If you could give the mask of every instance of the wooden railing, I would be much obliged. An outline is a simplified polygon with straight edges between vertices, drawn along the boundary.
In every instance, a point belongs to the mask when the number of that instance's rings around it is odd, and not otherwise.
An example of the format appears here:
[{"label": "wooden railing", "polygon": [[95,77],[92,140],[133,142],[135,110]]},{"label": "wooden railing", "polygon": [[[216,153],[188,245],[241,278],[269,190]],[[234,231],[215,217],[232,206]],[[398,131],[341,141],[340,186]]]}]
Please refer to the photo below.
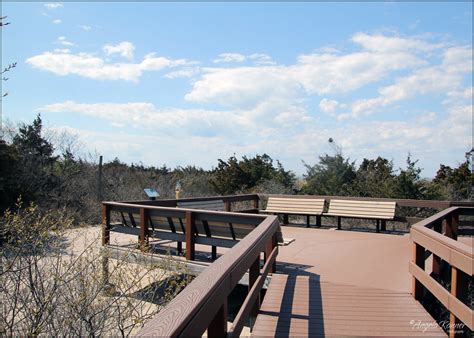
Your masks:
[{"label": "wooden railing", "polygon": [[[418,300],[422,300],[425,288],[435,296],[446,308],[450,313],[450,323],[449,328],[450,336],[455,336],[463,325],[473,330],[473,323],[474,313],[467,301],[468,297],[468,285],[473,276],[474,264],[473,248],[457,240],[459,216],[464,215],[474,215],[474,208],[451,207],[412,226],[410,233],[414,248],[413,259],[409,266],[409,270],[413,277],[413,296]],[[439,276],[442,259],[451,266],[451,272],[450,292],[433,277]],[[425,271],[425,260],[429,253],[433,255],[432,259],[431,274]]]},{"label": "wooden railing", "polygon": [[127,201],[123,201],[123,203],[155,206],[172,207],[176,207],[178,202],[182,202],[191,201],[195,202],[202,201],[219,200],[223,200],[225,205],[226,211],[230,211],[235,210],[233,207],[234,203],[250,201],[252,206],[250,209],[244,210],[239,210],[239,212],[253,212],[257,213],[259,206],[259,194],[244,194],[242,195],[213,196],[205,197],[194,197],[175,199],[142,200]]},{"label": "wooden railing", "polygon": [[[260,304],[260,292],[267,274],[271,271],[276,259],[278,248],[276,244],[276,236],[279,226],[276,216],[264,216],[256,228],[206,269],[194,280],[174,299],[152,319],[148,322],[139,333],[140,336],[201,336],[207,329],[209,337],[238,337],[248,318],[256,318]],[[227,298],[239,281],[248,270],[249,276],[249,292],[229,331],[227,327]],[[217,212],[213,215],[220,215],[223,221],[232,221],[226,217],[232,215]],[[265,253],[265,265],[260,269],[261,252]],[[198,216],[202,212],[190,211],[185,211],[185,218],[191,212]],[[236,215],[236,217],[248,217],[251,215]]]}]

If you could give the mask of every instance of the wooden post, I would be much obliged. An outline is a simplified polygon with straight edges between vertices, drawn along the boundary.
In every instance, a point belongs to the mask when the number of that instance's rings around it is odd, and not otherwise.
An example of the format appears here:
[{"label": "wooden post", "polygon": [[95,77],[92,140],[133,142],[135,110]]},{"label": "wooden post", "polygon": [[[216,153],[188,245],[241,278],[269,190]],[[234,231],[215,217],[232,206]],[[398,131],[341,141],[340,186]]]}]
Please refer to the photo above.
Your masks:
[{"label": "wooden post", "polygon": [[208,332],[207,333],[208,337],[225,338],[227,335],[227,318],[228,314],[227,303],[227,296],[222,306],[221,306],[211,322],[208,328]]},{"label": "wooden post", "polygon": [[[451,282],[451,294],[462,302],[466,304],[468,296],[468,289],[469,277],[467,274],[453,266],[452,265]],[[454,314],[450,313],[450,325],[449,336],[452,337],[462,336],[463,330],[459,327],[457,327],[461,322]]]},{"label": "wooden post", "polygon": [[257,195],[255,199],[253,199],[253,208],[257,210],[257,214],[258,213],[259,207],[259,198]]},{"label": "wooden post", "polygon": [[102,245],[105,245],[110,243],[110,206],[108,205],[102,204]]},{"label": "wooden post", "polygon": [[453,212],[450,216],[448,215],[446,219],[446,231],[445,235],[455,240],[457,240],[458,227],[459,219],[459,215],[457,212]]},{"label": "wooden post", "polygon": [[225,203],[224,201],[225,210],[226,212],[230,212],[231,210],[231,202],[227,201]]},{"label": "wooden post", "polygon": [[[276,240],[276,235],[274,235],[270,238],[269,238],[266,244],[265,249],[265,262],[267,261],[271,254],[273,250],[277,243]],[[276,261],[275,261],[269,271],[270,273],[274,273],[276,270]]]},{"label": "wooden post", "polygon": [[[249,269],[249,279],[248,290],[250,293],[250,291],[252,287],[255,283],[260,274],[260,253],[252,264]],[[252,306],[249,317],[250,323],[250,328],[252,329],[260,307],[260,295],[259,295],[256,300],[254,304]]]},{"label": "wooden post", "polygon": [[190,211],[186,211],[186,232],[185,236],[186,240],[186,259],[189,260],[194,260],[195,256],[194,230],[194,213]]},{"label": "wooden post", "polygon": [[97,193],[97,197],[98,201],[101,201],[102,197],[102,169],[103,157],[101,154],[99,158],[98,175],[98,180]]},{"label": "wooden post", "polygon": [[[110,206],[108,205],[102,204],[102,246],[108,245],[110,242]],[[109,279],[109,258],[106,254],[102,253],[102,282],[104,286],[108,286],[110,284]]]},{"label": "wooden post", "polygon": [[[432,262],[432,273],[438,275],[439,277],[440,273],[440,270],[441,258],[433,253]],[[433,229],[433,230],[441,234],[442,232],[442,221],[438,221],[434,224]]]},{"label": "wooden post", "polygon": [[146,249],[148,238],[148,211],[144,208],[140,208],[140,221],[139,238],[140,251],[145,251]]},{"label": "wooden post", "polygon": [[[425,248],[420,245],[416,243],[413,243],[413,260],[417,266],[424,270],[425,266]],[[413,278],[412,293],[413,297],[417,300],[421,300],[423,296],[423,286],[414,276]]]}]

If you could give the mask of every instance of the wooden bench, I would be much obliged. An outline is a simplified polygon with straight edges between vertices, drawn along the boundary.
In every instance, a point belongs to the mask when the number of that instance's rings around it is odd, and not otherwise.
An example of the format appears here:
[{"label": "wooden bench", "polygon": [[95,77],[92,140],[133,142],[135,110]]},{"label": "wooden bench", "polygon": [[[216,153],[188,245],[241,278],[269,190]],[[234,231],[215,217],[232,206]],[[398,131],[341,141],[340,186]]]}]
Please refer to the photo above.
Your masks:
[{"label": "wooden bench", "polygon": [[336,200],[330,199],[328,212],[323,214],[325,216],[333,216],[337,217],[338,229],[341,229],[341,218],[351,218],[372,219],[376,220],[376,227],[378,233],[381,220],[382,231],[386,231],[386,220],[394,220],[395,214],[396,202],[363,201],[357,200]]},{"label": "wooden bench", "polygon": [[324,210],[325,200],[323,199],[295,198],[273,197],[269,197],[266,208],[265,210],[260,210],[261,213],[279,214],[283,214],[284,218],[283,223],[288,225],[288,215],[306,215],[308,228],[310,225],[310,216],[316,216],[316,224],[319,228],[321,225],[321,216]]},{"label": "wooden bench", "polygon": [[[229,219],[237,220],[226,222],[218,220],[223,216],[202,215],[198,213],[194,219],[195,243],[198,244],[210,245],[212,248],[212,259],[217,259],[217,246],[230,248],[256,228],[255,225],[237,217],[229,215]],[[177,242],[177,252],[182,253],[182,242],[186,241],[186,231],[185,220],[179,217],[164,217],[158,212],[151,209],[147,213],[149,226],[148,233],[153,237]],[[138,235],[140,226],[140,215],[137,210],[136,212],[120,212],[122,220],[122,226],[118,225],[113,226],[111,231]],[[212,211],[224,211],[225,207],[223,200],[211,200],[207,201],[185,201],[177,203],[177,207],[185,209],[192,209]],[[278,243],[283,243],[281,231],[279,231],[277,237]]]}]

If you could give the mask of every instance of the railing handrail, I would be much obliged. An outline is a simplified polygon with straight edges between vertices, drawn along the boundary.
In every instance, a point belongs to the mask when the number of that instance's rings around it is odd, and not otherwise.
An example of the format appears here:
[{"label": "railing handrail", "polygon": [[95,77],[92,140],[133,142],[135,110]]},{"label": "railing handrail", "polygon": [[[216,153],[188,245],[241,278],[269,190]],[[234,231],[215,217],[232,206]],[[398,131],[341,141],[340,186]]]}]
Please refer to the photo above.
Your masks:
[{"label": "railing handrail", "polygon": [[170,198],[168,199],[146,200],[122,201],[123,203],[136,204],[153,204],[168,203],[173,204],[179,202],[197,201],[222,200],[225,202],[230,202],[249,201],[254,200],[259,198],[259,194],[244,194],[240,195],[220,195],[201,197],[185,197],[178,199],[174,199]]},{"label": "railing handrail", "polygon": [[224,303],[232,290],[262,251],[278,230],[279,224],[276,216],[265,216],[261,223],[238,243],[205,270],[194,280],[174,299],[152,319],[147,323],[139,333],[140,336],[152,335],[157,336],[201,335],[208,327],[214,316]]},{"label": "railing handrail", "polygon": [[[459,215],[467,214],[474,215],[474,208],[456,207],[451,207],[413,225],[409,233],[414,244],[414,256],[409,265],[409,270],[413,277],[413,296],[419,301],[422,297],[424,288],[430,291],[447,309],[450,313],[450,336],[456,334],[456,324],[460,321],[466,325],[472,330],[474,326],[473,318],[474,312],[465,303],[467,299],[468,279],[473,276],[474,253],[471,246],[457,241],[457,235],[459,219]],[[425,254],[427,250],[433,254],[432,272],[439,275],[441,259],[451,265],[451,291],[447,290],[435,279],[425,271]],[[446,222],[446,234],[442,234],[442,221]]]},{"label": "railing handrail", "polygon": [[240,218],[245,218],[249,219],[262,220],[266,218],[266,215],[256,214],[251,214],[235,212],[222,211],[204,210],[186,208],[178,207],[180,208],[172,207],[157,206],[149,205],[135,204],[131,204],[127,202],[119,202],[105,201],[101,204],[112,207],[111,211],[112,210],[116,211],[120,211],[120,208],[127,209],[142,209],[150,210],[163,211],[164,213],[169,212],[171,215],[177,212],[184,214],[188,212],[198,213],[204,215],[212,215],[223,216],[224,220],[230,216],[236,216]]}]

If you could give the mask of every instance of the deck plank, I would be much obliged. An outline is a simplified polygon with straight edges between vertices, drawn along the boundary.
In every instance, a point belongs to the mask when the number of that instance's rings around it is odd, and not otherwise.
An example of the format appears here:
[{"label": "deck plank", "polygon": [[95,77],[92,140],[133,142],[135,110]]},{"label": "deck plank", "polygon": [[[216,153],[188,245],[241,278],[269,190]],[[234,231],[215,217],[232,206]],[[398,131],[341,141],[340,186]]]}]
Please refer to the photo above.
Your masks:
[{"label": "deck plank", "polygon": [[370,336],[447,336],[422,306],[408,293],[350,285],[342,285],[331,282],[322,282],[317,278],[311,276],[274,274],[252,331],[252,337],[274,336]]}]

